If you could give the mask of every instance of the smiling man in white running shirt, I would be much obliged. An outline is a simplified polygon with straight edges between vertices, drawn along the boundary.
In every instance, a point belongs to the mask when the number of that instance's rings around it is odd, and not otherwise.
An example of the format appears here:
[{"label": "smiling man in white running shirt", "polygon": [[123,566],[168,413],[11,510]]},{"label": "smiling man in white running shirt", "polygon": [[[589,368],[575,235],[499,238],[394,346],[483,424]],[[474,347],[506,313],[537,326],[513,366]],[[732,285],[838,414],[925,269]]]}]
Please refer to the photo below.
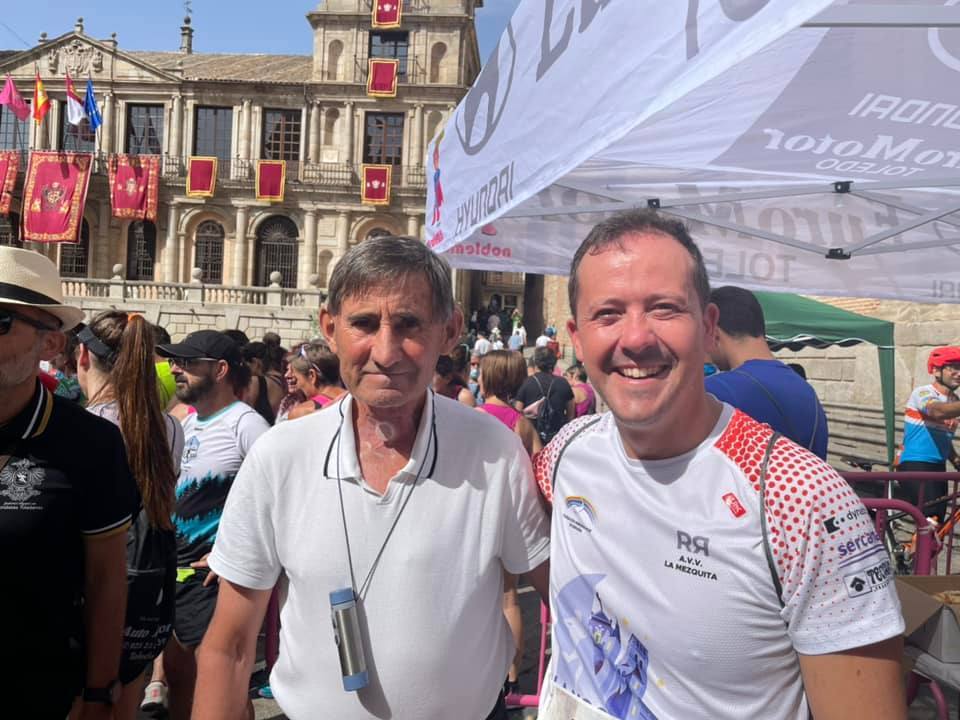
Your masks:
[{"label": "smiling man in white running shirt", "polygon": [[682,224],[648,211],[631,211],[596,225],[574,258],[570,275],[571,335],[577,355],[611,412],[570,422],[537,459],[537,478],[553,504],[551,594],[554,645],[548,686],[541,699],[541,720],[756,718],[767,720],[900,719],[907,715],[900,668],[903,623],[887,557],[864,508],[845,480],[816,456],[705,392],[701,365],[716,333],[718,308],[708,303],[709,285],[701,254]]}]

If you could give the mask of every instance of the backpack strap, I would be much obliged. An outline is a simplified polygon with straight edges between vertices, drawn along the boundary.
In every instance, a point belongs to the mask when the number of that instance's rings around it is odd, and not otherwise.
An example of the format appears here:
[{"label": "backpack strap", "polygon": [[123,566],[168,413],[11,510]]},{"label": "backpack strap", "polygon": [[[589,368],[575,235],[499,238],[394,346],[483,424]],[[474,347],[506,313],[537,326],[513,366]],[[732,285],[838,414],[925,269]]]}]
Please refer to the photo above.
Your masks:
[{"label": "backpack strap", "polygon": [[765,555],[771,577],[780,605],[784,607],[782,596],[782,587],[769,540],[769,534],[766,516],[766,481],[770,459],[775,445],[782,435],[775,431],[768,441],[760,468],[759,482],[760,486],[760,512],[761,532]]}]

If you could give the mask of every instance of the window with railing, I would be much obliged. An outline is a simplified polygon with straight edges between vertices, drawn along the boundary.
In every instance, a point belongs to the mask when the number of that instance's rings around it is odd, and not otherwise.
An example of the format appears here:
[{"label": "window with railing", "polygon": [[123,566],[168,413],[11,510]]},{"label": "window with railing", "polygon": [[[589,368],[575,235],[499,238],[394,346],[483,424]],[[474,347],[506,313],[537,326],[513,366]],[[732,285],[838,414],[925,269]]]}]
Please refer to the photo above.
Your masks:
[{"label": "window with railing", "polygon": [[81,152],[94,152],[96,144],[96,132],[90,126],[88,119],[84,117],[79,125],[74,125],[68,122],[66,113],[61,113],[60,149],[64,151]]},{"label": "window with railing", "polygon": [[127,244],[127,280],[153,281],[156,252],[156,225],[150,221],[135,221],[129,226]]},{"label": "window with railing", "polygon": [[129,104],[127,108],[127,134],[126,151],[130,154],[161,154],[163,133],[164,109],[162,105],[149,105]]},{"label": "window with railing", "polygon": [[195,257],[194,266],[201,269],[201,281],[207,283],[218,284],[222,283],[224,242],[225,232],[222,226],[218,222],[208,220],[201,223],[197,228],[195,242]]},{"label": "window with railing", "polygon": [[372,113],[368,112],[365,116],[365,130],[363,154],[363,161],[367,163],[384,164],[399,166],[402,161],[402,153],[404,118],[403,113]]},{"label": "window with railing", "polygon": [[201,107],[196,108],[195,121],[194,154],[198,156],[207,156],[216,157],[227,163],[231,157],[232,123],[233,117],[231,108],[217,107]]},{"label": "window with railing", "polygon": [[13,211],[4,216],[0,216],[0,245],[7,245],[17,247],[23,247],[19,237],[19,215]]},{"label": "window with railing", "polygon": [[79,242],[75,243],[60,243],[60,250],[59,269],[61,277],[85,278],[88,274],[89,240],[89,227],[87,222],[85,218],[82,221]]},{"label": "window with railing", "polygon": [[264,111],[262,154],[262,159],[277,160],[298,161],[299,157],[301,138],[301,110],[274,110],[268,109]]},{"label": "window with railing", "polygon": [[29,124],[32,119],[28,116],[27,120],[21,121],[16,116],[8,107],[0,106],[0,149],[7,150],[27,150],[29,146]]},{"label": "window with railing", "polygon": [[369,35],[369,45],[368,54],[369,58],[376,58],[395,59],[399,60],[398,71],[398,82],[407,82],[407,64],[409,49],[409,33],[405,31],[372,31]]}]

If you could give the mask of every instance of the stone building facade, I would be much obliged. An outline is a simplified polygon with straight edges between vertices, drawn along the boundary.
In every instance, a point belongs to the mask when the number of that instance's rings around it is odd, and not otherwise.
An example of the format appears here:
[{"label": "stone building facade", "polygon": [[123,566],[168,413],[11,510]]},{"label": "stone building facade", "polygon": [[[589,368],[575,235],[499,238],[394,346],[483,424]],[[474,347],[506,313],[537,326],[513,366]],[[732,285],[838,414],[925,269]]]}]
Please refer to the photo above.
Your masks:
[{"label": "stone building facade", "polygon": [[[205,283],[229,286],[266,286],[277,271],[283,287],[324,287],[334,262],[353,244],[380,233],[421,235],[425,201],[424,152],[429,140],[469,87],[481,68],[473,15],[483,0],[404,0],[402,27],[389,30],[371,29],[371,0],[323,0],[299,31],[313,33],[313,55],[217,54],[194,52],[194,30],[188,16],[180,30],[180,52],[126,51],[115,36],[105,40],[87,36],[81,18],[70,32],[48,40],[45,34],[27,51],[0,51],[0,75],[11,74],[25,100],[31,97],[35,72],[39,72],[53,105],[41,124],[18,121],[6,107],[0,107],[0,148],[21,150],[23,171],[30,149],[80,150],[97,154],[79,244],[34,246],[58,263],[65,278],[109,278],[118,264],[127,280],[188,283],[198,267]],[[126,221],[111,217],[105,158],[114,153],[162,155],[161,182],[157,222]],[[81,96],[87,77],[92,78],[104,125],[95,133],[85,124],[77,128],[65,122],[65,74],[68,70]],[[393,189],[389,206],[363,205],[360,198],[359,165],[365,161],[393,165]],[[283,203],[256,201],[254,187],[256,159],[287,160],[286,194]],[[195,199],[186,195],[186,159],[192,155],[218,157],[216,196]],[[400,62],[397,97],[373,99],[365,94],[369,57],[397,58]],[[17,243],[23,175],[21,171],[9,217],[0,218],[0,243]]]}]

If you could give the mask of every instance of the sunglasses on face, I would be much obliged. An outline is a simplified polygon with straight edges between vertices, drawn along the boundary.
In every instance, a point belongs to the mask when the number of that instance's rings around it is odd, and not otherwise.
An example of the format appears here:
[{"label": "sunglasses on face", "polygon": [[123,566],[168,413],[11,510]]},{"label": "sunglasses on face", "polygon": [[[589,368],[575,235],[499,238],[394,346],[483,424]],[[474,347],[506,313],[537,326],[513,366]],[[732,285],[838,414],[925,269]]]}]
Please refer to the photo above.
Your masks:
[{"label": "sunglasses on face", "polygon": [[184,370],[191,371],[191,368],[195,367],[202,362],[219,362],[219,360],[214,358],[208,358],[204,357],[198,358],[184,358],[172,357],[168,359],[168,364],[172,367],[177,366]]},{"label": "sunglasses on face", "polygon": [[59,329],[48,325],[25,315],[19,313],[11,309],[0,309],[0,336],[9,333],[14,320],[18,320],[39,330],[48,331],[55,331]]}]

